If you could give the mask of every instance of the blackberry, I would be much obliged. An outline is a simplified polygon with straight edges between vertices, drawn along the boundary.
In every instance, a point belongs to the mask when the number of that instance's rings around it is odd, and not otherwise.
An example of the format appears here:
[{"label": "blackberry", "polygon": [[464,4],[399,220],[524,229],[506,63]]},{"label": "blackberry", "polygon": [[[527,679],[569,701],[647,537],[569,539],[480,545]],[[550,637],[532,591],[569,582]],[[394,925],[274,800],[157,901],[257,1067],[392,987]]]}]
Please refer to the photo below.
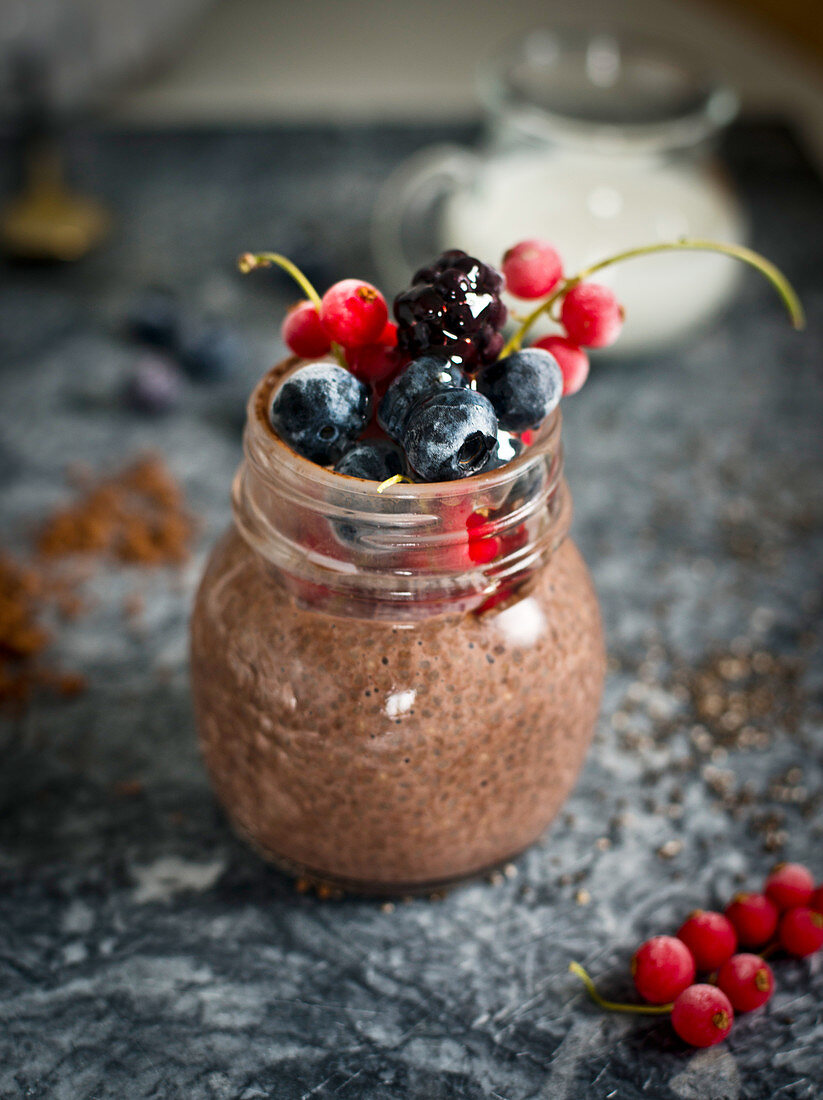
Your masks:
[{"label": "blackberry", "polygon": [[501,331],[508,313],[500,297],[503,284],[502,276],[490,266],[458,249],[445,252],[431,265],[416,272],[411,287],[399,294],[394,301],[394,311],[398,324],[398,345],[416,358],[426,353],[442,353],[471,373],[496,359],[505,343]]}]

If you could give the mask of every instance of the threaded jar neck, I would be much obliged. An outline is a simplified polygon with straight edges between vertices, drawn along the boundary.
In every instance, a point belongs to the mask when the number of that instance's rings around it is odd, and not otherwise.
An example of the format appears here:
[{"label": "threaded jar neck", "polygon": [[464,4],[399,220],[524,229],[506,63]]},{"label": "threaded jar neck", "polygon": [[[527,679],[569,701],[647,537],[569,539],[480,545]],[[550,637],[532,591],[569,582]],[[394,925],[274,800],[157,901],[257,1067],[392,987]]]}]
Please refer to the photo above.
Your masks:
[{"label": "threaded jar neck", "polygon": [[271,402],[284,377],[301,363],[291,358],[268,371],[250,396],[244,439],[245,458],[235,477],[232,496],[235,522],[242,537],[275,570],[299,599],[333,613],[400,620],[474,609],[525,584],[567,536],[572,503],[562,474],[561,416],[558,410],[547,420],[526,452],[501,468],[455,482],[392,485],[379,494],[376,483],[334,473],[294,453],[276,434],[268,421]]}]

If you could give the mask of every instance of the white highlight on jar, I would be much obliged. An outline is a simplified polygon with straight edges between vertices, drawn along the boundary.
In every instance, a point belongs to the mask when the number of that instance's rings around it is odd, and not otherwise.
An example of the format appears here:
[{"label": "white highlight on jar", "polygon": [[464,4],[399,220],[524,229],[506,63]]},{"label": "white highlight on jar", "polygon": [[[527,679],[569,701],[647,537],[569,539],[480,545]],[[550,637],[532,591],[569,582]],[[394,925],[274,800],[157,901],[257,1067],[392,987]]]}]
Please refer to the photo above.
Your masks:
[{"label": "white highlight on jar", "polygon": [[412,689],[403,691],[395,692],[387,696],[384,712],[388,718],[394,718],[409,711],[414,704],[416,697],[416,690]]},{"label": "white highlight on jar", "polygon": [[513,646],[527,647],[534,645],[545,632],[547,623],[544,612],[534,598],[528,597],[500,612],[497,617],[497,626],[509,644]]}]

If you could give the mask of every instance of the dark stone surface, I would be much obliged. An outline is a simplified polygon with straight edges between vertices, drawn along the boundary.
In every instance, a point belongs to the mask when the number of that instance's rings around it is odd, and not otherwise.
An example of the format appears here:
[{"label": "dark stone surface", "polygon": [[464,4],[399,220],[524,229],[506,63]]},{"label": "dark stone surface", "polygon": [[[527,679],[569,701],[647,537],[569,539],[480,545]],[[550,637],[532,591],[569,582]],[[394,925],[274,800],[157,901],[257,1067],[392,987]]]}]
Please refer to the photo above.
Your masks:
[{"label": "dark stone surface", "polygon": [[[106,252],[64,270],[4,270],[0,315],[4,344],[0,417],[3,539],[20,549],[33,522],[66,494],[64,471],[70,461],[108,468],[143,448],[162,450],[204,522],[196,559],[180,575],[101,569],[86,586],[97,602],[86,616],[59,630],[54,659],[89,676],[90,691],[73,701],[41,701],[2,728],[0,784],[0,1096],[58,1098],[351,1098],[713,1098],[818,1096],[823,1065],[823,961],[775,960],[779,990],[767,1010],[740,1020],[726,1044],[700,1054],[677,1043],[667,1022],[601,1015],[566,970],[571,959],[584,961],[613,996],[628,995],[627,958],[642,937],[673,928],[692,907],[722,904],[741,883],[756,886],[777,854],[807,861],[823,878],[821,657],[811,635],[819,621],[823,525],[821,421],[823,190],[785,130],[766,125],[740,127],[729,137],[728,156],[753,215],[753,243],[785,268],[802,293],[811,323],[804,337],[792,333],[767,285],[747,275],[735,303],[688,347],[650,361],[604,364],[568,409],[565,433],[578,539],[600,590],[613,664],[598,734],[578,789],[549,835],[498,882],[470,885],[440,900],[401,902],[391,911],[364,900],[319,901],[268,868],[232,837],[214,804],[197,754],[188,695],[185,630],[191,596],[208,547],[228,517],[228,484],[237,460],[243,398],[253,380],[279,353],[277,319],[293,293],[274,277],[235,277],[232,257],[249,246],[278,247],[310,265],[319,282],[350,274],[371,276],[364,226],[379,181],[391,166],[444,131],[358,130],[96,135],[77,154],[119,214],[118,233]],[[162,420],[139,419],[122,409],[117,393],[135,355],[117,331],[130,295],[147,282],[166,283],[238,320],[250,337],[247,360],[232,381],[189,390],[185,411]],[[701,685],[672,683],[672,668],[748,645],[778,657],[778,676],[761,656],[756,679],[765,713],[747,738],[697,717]],[[121,604],[135,592],[146,602],[139,630],[126,623]]]}]

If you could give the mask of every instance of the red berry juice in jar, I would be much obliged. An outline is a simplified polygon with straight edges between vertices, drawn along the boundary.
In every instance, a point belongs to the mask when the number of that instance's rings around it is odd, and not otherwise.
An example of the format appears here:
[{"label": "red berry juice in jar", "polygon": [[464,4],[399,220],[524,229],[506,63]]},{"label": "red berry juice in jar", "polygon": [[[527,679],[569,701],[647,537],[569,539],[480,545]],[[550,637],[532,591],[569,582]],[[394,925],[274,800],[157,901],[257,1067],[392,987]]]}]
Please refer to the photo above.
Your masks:
[{"label": "red berry juice in jar", "polygon": [[[566,800],[582,767],[599,709],[605,664],[600,613],[588,571],[568,534],[572,502],[562,474],[559,409],[544,422],[526,452],[503,467],[459,481],[393,485],[378,494],[377,484],[331,472],[295,454],[269,425],[269,409],[279,383],[300,361],[290,359],[265,375],[250,399],[244,457],[233,486],[234,524],[211,554],[197,597],[191,631],[192,681],[200,739],[215,791],[234,826],[262,855],[284,869],[376,895],[431,890],[493,867],[521,852],[541,835]],[[477,534],[492,541],[490,553],[479,553]],[[467,521],[480,513],[487,522],[472,526],[470,547]]]}]

